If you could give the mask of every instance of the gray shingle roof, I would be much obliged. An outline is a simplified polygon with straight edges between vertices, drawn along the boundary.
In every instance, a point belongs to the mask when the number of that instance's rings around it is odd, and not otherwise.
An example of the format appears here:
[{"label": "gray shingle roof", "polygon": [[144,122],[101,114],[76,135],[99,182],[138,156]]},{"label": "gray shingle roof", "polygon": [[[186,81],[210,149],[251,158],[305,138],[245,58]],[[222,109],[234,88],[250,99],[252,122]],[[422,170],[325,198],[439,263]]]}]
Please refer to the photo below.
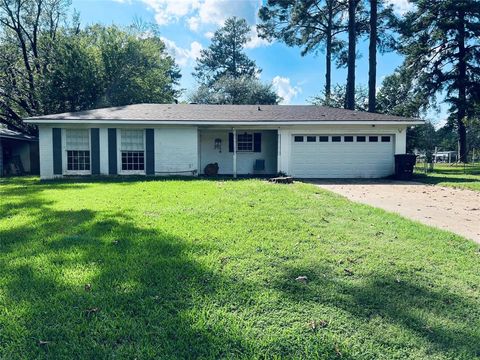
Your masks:
[{"label": "gray shingle roof", "polygon": [[27,120],[64,120],[70,121],[81,120],[108,120],[149,121],[230,122],[264,122],[339,121],[381,121],[404,122],[419,122],[415,119],[372,113],[320,106],[306,105],[213,105],[187,104],[137,104],[131,105],[98,109],[76,112],[48,115],[28,118]]}]

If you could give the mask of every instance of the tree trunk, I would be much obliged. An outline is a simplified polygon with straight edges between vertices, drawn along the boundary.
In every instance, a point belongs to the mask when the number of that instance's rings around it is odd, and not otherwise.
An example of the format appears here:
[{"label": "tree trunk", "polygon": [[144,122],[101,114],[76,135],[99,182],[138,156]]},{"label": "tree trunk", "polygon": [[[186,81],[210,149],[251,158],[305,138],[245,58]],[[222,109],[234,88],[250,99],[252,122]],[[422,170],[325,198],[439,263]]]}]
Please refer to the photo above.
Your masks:
[{"label": "tree trunk", "polygon": [[377,36],[377,0],[370,0],[370,27],[369,50],[369,70],[368,93],[368,112],[376,112],[376,67],[377,63],[376,58]]},{"label": "tree trunk", "polygon": [[332,34],[333,20],[333,4],[331,3],[327,3],[328,9],[328,20],[326,38],[326,66],[325,81],[326,79],[325,86],[325,98],[328,104],[330,103],[331,93],[331,72],[332,50],[332,42],[333,38]]},{"label": "tree trunk", "polygon": [[467,146],[466,129],[464,121],[465,120],[467,103],[466,88],[466,81],[467,73],[465,39],[466,35],[465,24],[465,14],[463,10],[459,11],[458,32],[458,96],[457,123],[459,140],[460,162],[467,163]]},{"label": "tree trunk", "polygon": [[347,74],[346,96],[345,105],[345,109],[355,110],[355,85],[356,41],[356,21],[355,17],[356,5],[358,4],[358,0],[348,0],[348,17],[349,15],[348,24],[348,51]]}]

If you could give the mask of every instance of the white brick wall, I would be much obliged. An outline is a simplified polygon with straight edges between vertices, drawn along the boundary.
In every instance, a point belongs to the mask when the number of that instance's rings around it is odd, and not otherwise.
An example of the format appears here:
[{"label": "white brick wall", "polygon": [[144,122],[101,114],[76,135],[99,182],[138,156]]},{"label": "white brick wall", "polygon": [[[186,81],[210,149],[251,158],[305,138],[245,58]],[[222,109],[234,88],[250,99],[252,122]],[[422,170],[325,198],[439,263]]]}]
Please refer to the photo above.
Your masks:
[{"label": "white brick wall", "polygon": [[196,127],[160,127],[155,129],[155,170],[158,175],[180,174],[185,175],[193,175],[189,171],[198,170],[198,136]]},{"label": "white brick wall", "polygon": [[50,179],[54,177],[53,172],[53,159],[52,128],[45,126],[39,126],[39,146],[40,168],[40,175],[41,179]]},{"label": "white brick wall", "polygon": [[108,175],[108,168],[109,164],[108,153],[108,128],[100,128],[99,130],[100,158],[100,174],[104,175]]}]

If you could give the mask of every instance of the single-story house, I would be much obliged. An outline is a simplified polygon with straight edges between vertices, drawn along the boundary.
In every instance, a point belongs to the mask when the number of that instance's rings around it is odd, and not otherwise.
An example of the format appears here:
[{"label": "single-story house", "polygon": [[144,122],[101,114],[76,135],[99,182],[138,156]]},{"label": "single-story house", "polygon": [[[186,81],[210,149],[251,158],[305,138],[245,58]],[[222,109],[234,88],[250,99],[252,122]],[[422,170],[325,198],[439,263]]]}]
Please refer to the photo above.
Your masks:
[{"label": "single-story house", "polygon": [[39,174],[39,151],[38,138],[21,132],[8,129],[0,125],[0,176],[12,175]]},{"label": "single-story house", "polygon": [[318,106],[252,105],[145,104],[132,105],[34,117],[26,119],[27,123],[36,124],[39,129],[41,178],[47,179],[69,175],[126,175],[130,174],[161,175],[203,175],[208,164],[217,164],[219,175],[266,175],[282,173],[301,178],[377,178],[389,176],[394,173],[394,155],[406,153],[406,128],[424,122],[414,119]]}]

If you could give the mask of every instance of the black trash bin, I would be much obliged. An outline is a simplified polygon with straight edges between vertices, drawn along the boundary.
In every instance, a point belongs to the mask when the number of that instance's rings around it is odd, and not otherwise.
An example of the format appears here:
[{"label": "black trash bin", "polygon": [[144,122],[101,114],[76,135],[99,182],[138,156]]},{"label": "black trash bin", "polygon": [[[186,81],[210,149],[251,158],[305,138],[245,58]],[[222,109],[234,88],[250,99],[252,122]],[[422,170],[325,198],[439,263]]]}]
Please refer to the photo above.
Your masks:
[{"label": "black trash bin", "polygon": [[395,156],[395,178],[399,180],[411,180],[413,175],[413,171],[416,161],[416,155],[410,154],[399,154]]}]

